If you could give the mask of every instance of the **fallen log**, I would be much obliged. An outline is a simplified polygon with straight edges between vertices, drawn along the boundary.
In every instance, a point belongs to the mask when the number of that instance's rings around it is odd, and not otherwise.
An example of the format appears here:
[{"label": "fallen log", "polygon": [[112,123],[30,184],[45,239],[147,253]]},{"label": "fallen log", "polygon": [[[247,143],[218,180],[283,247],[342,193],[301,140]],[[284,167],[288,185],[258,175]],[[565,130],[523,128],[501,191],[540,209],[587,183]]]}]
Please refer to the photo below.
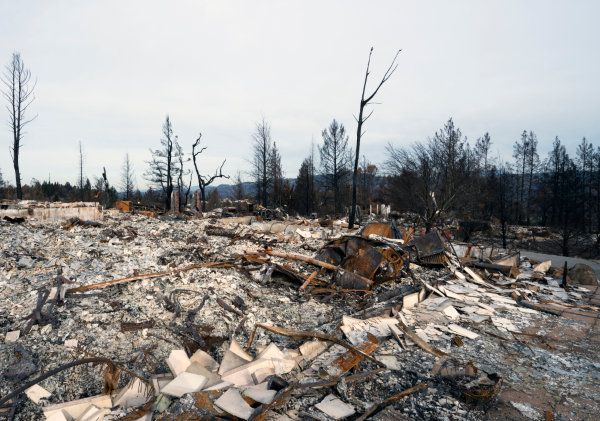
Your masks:
[{"label": "fallen log", "polygon": [[432,347],[428,344],[420,337],[416,333],[411,330],[400,320],[398,325],[403,332],[414,342],[420,347],[427,352],[437,357],[447,357],[454,358],[454,357],[444,352]]},{"label": "fallen log", "polygon": [[103,282],[99,283],[70,289],[65,292],[68,294],[77,293],[87,291],[93,289],[139,280],[154,278],[197,268],[213,267],[222,268],[234,267],[231,263],[223,262],[209,262],[211,263],[198,264],[179,269],[175,269],[171,271],[147,274]]},{"label": "fallen log", "polygon": [[[324,262],[315,259],[304,255],[292,253],[284,253],[271,250],[266,250],[265,253],[269,255],[286,258],[286,259],[303,261],[308,263],[328,269],[333,271],[338,270],[338,271],[351,273],[337,266]],[[375,283],[368,279],[354,273],[352,275],[358,278],[362,281],[366,283],[367,285],[371,286]]]},{"label": "fallen log", "polygon": [[378,409],[382,409],[390,404],[419,390],[423,389],[427,387],[425,384],[422,383],[388,398],[378,404],[374,405],[365,413],[356,420],[359,421],[363,421],[367,418],[374,412]]}]

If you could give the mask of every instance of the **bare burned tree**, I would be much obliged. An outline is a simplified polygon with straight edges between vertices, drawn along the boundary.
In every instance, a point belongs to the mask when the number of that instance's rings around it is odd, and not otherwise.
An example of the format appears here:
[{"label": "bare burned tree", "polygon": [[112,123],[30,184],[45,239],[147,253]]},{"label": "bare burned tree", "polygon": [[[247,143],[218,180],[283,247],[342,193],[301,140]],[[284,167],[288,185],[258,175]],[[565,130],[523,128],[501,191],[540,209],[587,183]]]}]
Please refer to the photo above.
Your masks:
[{"label": "bare burned tree", "polygon": [[26,133],[23,130],[26,125],[35,119],[37,115],[28,121],[25,116],[27,109],[35,98],[33,93],[36,83],[35,81],[30,87],[31,77],[30,70],[25,68],[23,60],[21,58],[20,53],[14,52],[10,63],[5,66],[5,71],[2,75],[1,81],[6,85],[6,90],[1,91],[8,102],[7,108],[9,112],[9,118],[7,122],[13,134],[13,142],[11,147],[9,148],[13,162],[17,192],[17,198],[21,200],[23,199],[20,170],[19,165],[19,155],[21,146],[21,141]]},{"label": "bare burned tree", "polygon": [[162,150],[150,150],[152,157],[151,161],[146,161],[150,166],[143,175],[143,178],[155,186],[161,188],[164,194],[165,206],[166,211],[171,210],[171,194],[173,190],[174,180],[174,176],[179,170],[177,159],[179,158],[178,137],[173,135],[172,125],[168,114],[162,128],[163,134],[161,141],[163,148]]},{"label": "bare burned tree", "polygon": [[87,160],[87,156],[82,145],[81,140],[79,143],[79,157],[78,161],[79,171],[77,183],[77,187],[79,188],[81,196],[81,201],[84,202],[85,179],[84,168]]},{"label": "bare burned tree", "polygon": [[451,215],[456,211],[468,208],[471,189],[474,187],[473,176],[479,173],[479,169],[476,164],[476,157],[470,152],[466,138],[463,137],[461,132],[450,118],[443,128],[425,142],[416,142],[409,148],[395,148],[390,143],[386,149],[388,157],[385,163],[387,173],[398,176],[409,194],[407,198],[414,206],[413,210],[421,214],[426,227],[426,232],[430,231],[438,219],[442,219]]},{"label": "bare burned tree", "polygon": [[230,196],[230,199],[236,201],[242,200],[245,198],[246,194],[245,188],[244,188],[242,172],[238,169],[234,177],[233,182],[234,182]]},{"label": "bare burned tree", "polygon": [[365,91],[368,77],[370,73],[369,70],[371,55],[374,48],[371,48],[365,77],[361,99],[358,119],[355,118],[358,124],[354,166],[352,188],[352,203],[348,228],[352,229],[354,225],[357,200],[358,172],[359,159],[360,155],[360,143],[362,134],[362,126],[372,114],[373,110],[368,116],[363,117],[364,108],[367,106],[377,93],[380,88],[391,76],[398,66],[393,66],[398,55],[401,50],[399,50],[387,71],[384,75],[380,83],[373,93],[365,100]]},{"label": "bare burned tree", "polygon": [[106,171],[104,166],[103,169],[102,177],[103,185],[103,189],[106,200],[105,208],[109,208],[110,204],[110,196],[109,192],[110,186],[108,181]]},{"label": "bare burned tree", "polygon": [[[184,154],[183,150],[178,143],[176,146],[176,155],[178,159],[179,164],[178,168],[177,187],[179,192],[180,198],[185,199],[183,205],[183,206],[187,205],[187,199],[191,185],[191,177],[190,180],[190,187],[186,188],[184,180],[184,177],[191,174],[191,170],[184,170],[184,163],[189,161],[191,159],[184,160]],[[177,209],[178,213],[181,210]]]},{"label": "bare burned tree", "polygon": [[133,164],[130,159],[128,152],[126,152],[121,169],[121,182],[120,186],[119,186],[124,193],[124,199],[129,201],[133,194],[136,189],[136,181],[135,172],[133,168]]},{"label": "bare burned tree", "polygon": [[336,213],[341,213],[341,196],[342,185],[348,181],[350,171],[351,153],[347,148],[348,138],[343,124],[340,124],[334,119],[328,128],[323,130],[322,134],[323,140],[323,146],[318,147],[320,156],[321,176],[321,181],[327,191],[333,191],[334,203],[333,211]]},{"label": "bare burned tree", "polygon": [[226,162],[226,158],[223,162],[221,166],[217,168],[214,175],[210,177],[200,175],[197,164],[196,156],[202,153],[208,147],[203,147],[199,152],[195,152],[195,148],[200,146],[201,136],[201,132],[198,138],[193,145],[193,149],[192,153],[193,161],[198,180],[199,188],[201,192],[202,208],[202,212],[205,212],[206,204],[205,205],[206,198],[205,194],[206,190],[206,187],[210,185],[217,178],[225,178],[229,179],[230,177],[222,174],[222,168]]},{"label": "bare burned tree", "polygon": [[252,135],[253,143],[253,156],[246,161],[252,165],[251,176],[255,185],[256,191],[257,202],[264,206],[268,206],[268,193],[271,188],[273,181],[271,176],[270,165],[273,148],[269,123],[264,115],[261,120],[255,123],[255,131]]}]

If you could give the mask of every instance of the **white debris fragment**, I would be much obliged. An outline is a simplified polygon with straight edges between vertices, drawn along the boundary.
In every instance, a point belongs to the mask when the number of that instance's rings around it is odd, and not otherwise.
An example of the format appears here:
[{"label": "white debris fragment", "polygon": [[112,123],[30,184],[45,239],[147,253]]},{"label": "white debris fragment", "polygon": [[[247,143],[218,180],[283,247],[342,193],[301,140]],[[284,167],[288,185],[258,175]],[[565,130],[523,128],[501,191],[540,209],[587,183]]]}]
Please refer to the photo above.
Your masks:
[{"label": "white debris fragment", "polygon": [[315,405],[315,407],[336,420],[342,419],[349,416],[354,414],[356,412],[352,406],[345,403],[333,394],[329,394],[320,403]]}]

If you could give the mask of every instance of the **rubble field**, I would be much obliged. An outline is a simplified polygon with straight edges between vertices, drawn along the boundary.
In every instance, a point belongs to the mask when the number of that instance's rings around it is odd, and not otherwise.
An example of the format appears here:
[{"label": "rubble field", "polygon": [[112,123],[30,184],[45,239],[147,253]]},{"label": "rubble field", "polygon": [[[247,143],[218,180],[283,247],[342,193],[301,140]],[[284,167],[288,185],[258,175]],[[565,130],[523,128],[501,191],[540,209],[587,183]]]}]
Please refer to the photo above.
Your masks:
[{"label": "rubble field", "polygon": [[391,224],[387,232],[350,231],[341,223],[322,224],[304,220],[278,222],[249,225],[224,218],[189,218],[176,213],[155,218],[133,213],[113,213],[98,221],[0,220],[0,419],[69,421],[132,420],[339,420],[600,420],[600,291],[597,286],[577,284],[581,268],[551,269],[550,263],[519,259],[512,268],[487,259],[468,258],[436,232],[409,240],[406,230]]}]

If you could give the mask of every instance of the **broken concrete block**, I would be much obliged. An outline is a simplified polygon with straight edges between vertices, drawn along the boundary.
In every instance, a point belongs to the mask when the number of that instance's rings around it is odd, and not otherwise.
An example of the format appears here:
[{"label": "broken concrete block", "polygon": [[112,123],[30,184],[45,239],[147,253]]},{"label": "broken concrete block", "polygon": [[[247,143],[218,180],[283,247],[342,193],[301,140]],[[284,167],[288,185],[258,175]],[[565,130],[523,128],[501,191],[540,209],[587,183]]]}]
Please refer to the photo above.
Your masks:
[{"label": "broken concrete block", "polygon": [[323,341],[310,341],[304,343],[299,349],[301,354],[304,356],[305,360],[310,360],[314,358],[322,353],[329,348],[330,343]]},{"label": "broken concrete block", "polygon": [[233,337],[229,348],[230,351],[247,361],[251,361],[255,359],[254,358],[245,352],[234,338]]},{"label": "broken concrete block", "polygon": [[419,302],[419,293],[414,293],[403,297],[403,309],[409,309],[415,307]]},{"label": "broken concrete block", "polygon": [[228,371],[223,374],[223,378],[231,375],[240,371],[247,370],[251,374],[257,370],[263,368],[274,368],[272,360],[268,359],[258,359],[247,363],[234,369]]},{"label": "broken concrete block", "polygon": [[183,372],[191,365],[191,362],[184,350],[172,350],[169,356],[166,361],[175,378],[176,377]]},{"label": "broken concrete block", "polygon": [[388,369],[393,370],[401,370],[405,368],[401,366],[401,365],[396,357],[391,355],[382,355],[374,357],[378,360],[378,361],[384,364]]},{"label": "broken concrete block", "polygon": [[[289,359],[293,359],[293,358],[301,355],[301,354],[299,349],[290,349],[284,348],[281,352],[284,354],[285,358]],[[259,354],[268,347],[266,346],[268,345],[256,345],[256,352]],[[287,354],[285,353],[289,353],[289,357]]]},{"label": "broken concrete block", "polygon": [[[297,349],[290,349],[284,348],[284,349],[282,352],[287,359],[293,359],[296,357],[302,356],[299,350]],[[287,355],[288,353],[289,355],[289,356]]]},{"label": "broken concrete block", "polygon": [[221,380],[232,383],[236,387],[241,387],[251,385],[255,385],[254,380],[252,377],[252,373],[247,369],[237,371],[226,376],[223,376]]},{"label": "broken concrete block", "polygon": [[208,388],[218,384],[222,382],[221,377],[214,373],[210,371],[204,366],[197,362],[193,362],[185,371],[191,373],[207,377],[208,381],[203,388]]},{"label": "broken concrete block", "polygon": [[296,234],[300,237],[306,239],[313,237],[312,236],[312,234],[308,231],[306,231],[298,229],[297,231],[296,229]]},{"label": "broken concrete block", "polygon": [[59,411],[57,412],[49,418],[46,419],[46,421],[68,421],[62,411]]},{"label": "broken concrete block", "polygon": [[229,349],[224,355],[219,369],[218,374],[222,376],[226,373],[237,368],[242,366],[248,363],[247,360],[239,356]]},{"label": "broken concrete block", "polygon": [[551,260],[548,260],[537,265],[533,268],[534,272],[538,272],[544,274],[550,269],[551,265]]},{"label": "broken concrete block", "polygon": [[69,339],[64,342],[64,346],[70,348],[76,348],[78,344],[78,340],[76,339]]},{"label": "broken concrete block", "polygon": [[93,405],[89,405],[82,413],[80,416],[75,419],[75,421],[82,421],[86,419],[92,415],[93,413],[97,412],[98,408],[97,407]]},{"label": "broken concrete block", "polygon": [[109,409],[99,409],[96,413],[82,421],[102,421],[105,417],[107,415],[113,412]]},{"label": "broken concrete block", "polygon": [[238,390],[234,388],[230,388],[218,399],[213,403],[218,407],[230,414],[245,420],[249,419],[254,411],[252,407],[246,403]]},{"label": "broken concrete block", "polygon": [[136,377],[133,382],[124,387],[114,399],[113,402],[113,406],[119,406],[126,409],[143,405],[148,399],[149,387],[146,383]]},{"label": "broken concrete block", "polygon": [[12,331],[7,333],[5,339],[5,343],[11,343],[15,342],[19,339],[20,335],[20,330],[18,331]]},{"label": "broken concrete block", "polygon": [[71,421],[79,417],[91,404],[99,408],[112,408],[112,399],[106,395],[97,395],[99,396],[90,397],[73,401],[47,406],[42,408],[45,416],[49,418],[58,412],[62,412],[67,419],[67,421]]},{"label": "broken concrete block", "polygon": [[233,383],[225,381],[222,382],[209,388],[206,388],[202,391],[212,391],[225,389],[235,385]]},{"label": "broken concrete block", "polygon": [[107,408],[98,408],[94,405],[90,405],[84,412],[83,414],[78,417],[75,421],[99,421],[103,419],[107,414],[111,413],[111,409]]},{"label": "broken concrete block", "polygon": [[183,372],[161,390],[163,394],[176,397],[180,397],[187,393],[190,393],[200,391],[208,381],[206,377],[196,374],[185,372]]},{"label": "broken concrete block", "polygon": [[29,388],[25,390],[27,397],[37,404],[38,402],[39,404],[40,399],[50,397],[51,395],[52,394],[42,387],[36,384]]},{"label": "broken concrete block", "polygon": [[273,368],[261,368],[252,373],[252,377],[255,383],[258,384],[264,382],[267,377],[275,374],[275,369]]},{"label": "broken concrete block", "polygon": [[277,392],[278,391],[272,390],[261,389],[250,387],[245,389],[243,395],[248,397],[260,403],[267,404],[271,403]]},{"label": "broken concrete block", "polygon": [[452,320],[454,320],[458,318],[459,316],[459,314],[455,308],[451,305],[442,310],[442,313]]},{"label": "broken concrete block", "polygon": [[315,405],[315,407],[336,420],[344,418],[354,414],[355,412],[354,408],[340,400],[339,398],[332,394],[325,397],[321,403]]},{"label": "broken concrete block", "polygon": [[272,358],[272,362],[275,370],[275,374],[279,375],[288,373],[292,371],[296,365],[296,362],[292,359],[290,360],[288,359]]},{"label": "broken concrete block", "polygon": [[475,338],[479,337],[479,335],[467,329],[461,327],[455,324],[452,324],[447,326],[450,330],[459,335],[467,337],[471,339],[475,339]]},{"label": "broken concrete block", "polygon": [[271,343],[260,353],[257,355],[256,359],[265,359],[278,358],[282,359],[285,358],[283,354],[279,348],[273,343]]},{"label": "broken concrete block", "polygon": [[170,374],[158,374],[156,375],[152,375],[151,378],[154,386],[155,392],[155,396],[158,396],[163,388],[174,379],[174,376]]},{"label": "broken concrete block", "polygon": [[208,353],[199,349],[194,353],[190,359],[191,362],[198,362],[209,370],[212,371],[216,371],[219,367],[219,363],[212,358]]}]

